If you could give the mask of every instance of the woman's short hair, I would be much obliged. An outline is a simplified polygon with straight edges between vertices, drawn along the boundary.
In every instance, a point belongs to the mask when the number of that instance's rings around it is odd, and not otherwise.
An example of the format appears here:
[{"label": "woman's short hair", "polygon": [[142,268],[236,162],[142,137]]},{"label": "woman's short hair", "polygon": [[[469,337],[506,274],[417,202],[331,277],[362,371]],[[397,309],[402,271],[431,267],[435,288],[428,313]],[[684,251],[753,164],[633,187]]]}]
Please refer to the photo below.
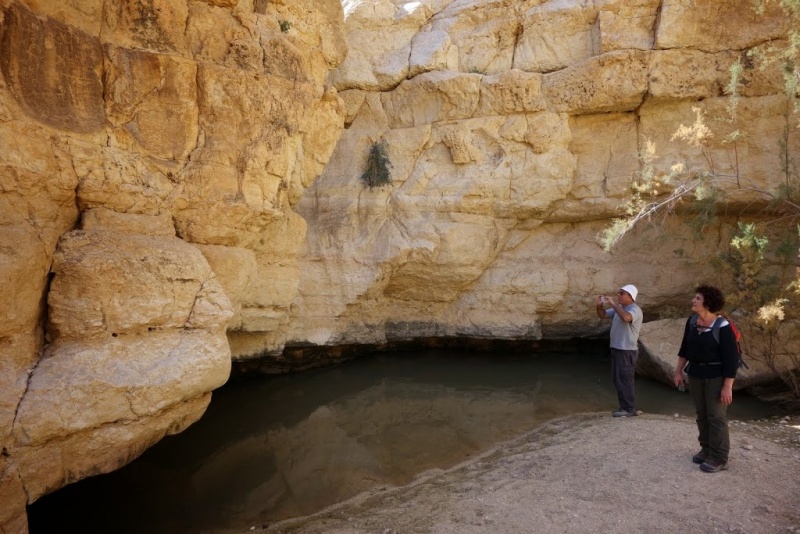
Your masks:
[{"label": "woman's short hair", "polygon": [[725,297],[721,290],[711,285],[702,285],[696,288],[695,292],[701,294],[703,297],[703,304],[705,308],[714,313],[722,310],[725,304]]}]

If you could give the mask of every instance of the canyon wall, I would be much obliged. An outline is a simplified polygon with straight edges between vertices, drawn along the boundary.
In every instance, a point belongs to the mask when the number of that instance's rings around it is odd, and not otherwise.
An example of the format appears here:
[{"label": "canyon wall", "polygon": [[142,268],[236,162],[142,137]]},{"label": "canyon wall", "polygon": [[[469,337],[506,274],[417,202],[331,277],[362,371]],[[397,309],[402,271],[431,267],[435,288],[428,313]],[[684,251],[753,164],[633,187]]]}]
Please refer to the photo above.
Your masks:
[{"label": "canyon wall", "polygon": [[[305,236],[305,221],[292,210],[305,189],[320,173],[342,128],[344,107],[325,77],[345,56],[342,7],[337,1],[213,0],[0,0],[0,333],[0,532],[26,531],[25,504],[72,481],[121,467],[165,435],[180,431],[203,415],[212,391],[227,381],[232,363],[226,329],[267,328],[288,314],[287,297],[299,273],[295,258]],[[230,263],[237,267],[218,276],[215,270]]]},{"label": "canyon wall", "polygon": [[[774,2],[758,16],[749,0],[442,1],[408,1],[344,2],[349,55],[331,77],[346,106],[345,130],[322,176],[303,195],[297,209],[308,223],[307,252],[301,257],[301,277],[287,336],[287,345],[383,343],[420,337],[455,336],[520,339],[594,334],[608,326],[594,319],[594,297],[633,282],[649,319],[687,310],[693,288],[700,281],[721,279],[713,259],[728,243],[738,215],[752,216],[766,204],[753,190],[774,188],[788,178],[782,163],[786,154],[800,155],[800,137],[777,62],[764,70],[748,53],[759,46],[779,45],[787,35],[788,21]],[[652,145],[654,174],[667,174],[679,162],[687,173],[715,173],[730,183],[730,193],[718,213],[731,215],[689,227],[703,218],[689,213],[675,220],[655,220],[626,236],[609,255],[603,251],[597,236],[619,214]],[[391,167],[392,184],[368,188],[361,179],[370,149],[382,144]],[[695,146],[672,137],[681,125],[694,126],[699,112],[714,135]],[[743,64],[735,117],[726,94],[731,65]],[[277,364],[291,364],[287,355],[275,355]],[[726,138],[737,129],[740,135],[734,143]],[[232,344],[234,354],[251,354]]]},{"label": "canyon wall", "polygon": [[[754,47],[786,39],[788,22],[774,3],[757,16],[748,0],[486,0],[366,1],[298,0],[0,0],[0,442],[0,533],[26,530],[24,505],[65,484],[122,466],[167,434],[178,432],[201,416],[215,388],[226,382],[232,360],[258,360],[275,372],[312,365],[305,353],[284,349],[382,343],[430,337],[525,339],[593,335],[608,327],[594,317],[594,297],[630,282],[639,286],[641,304],[652,318],[687,303],[693,283],[718,276],[710,260],[727,243],[739,212],[763,208],[763,201],[744,192],[727,205],[731,213],[697,229],[684,224],[692,215],[637,228],[607,255],[596,237],[620,211],[649,143],[656,147],[656,173],[682,162],[690,173],[713,171],[765,189],[786,179],[782,164],[800,145],[778,64],[761,71],[746,53]],[[362,181],[368,152],[376,143],[386,148],[393,183],[371,188]],[[694,124],[698,108],[716,134],[702,147],[673,141],[678,126]],[[744,66],[735,122],[729,122],[728,67],[739,58]],[[742,134],[735,143],[726,142],[726,134],[738,129]]]}]

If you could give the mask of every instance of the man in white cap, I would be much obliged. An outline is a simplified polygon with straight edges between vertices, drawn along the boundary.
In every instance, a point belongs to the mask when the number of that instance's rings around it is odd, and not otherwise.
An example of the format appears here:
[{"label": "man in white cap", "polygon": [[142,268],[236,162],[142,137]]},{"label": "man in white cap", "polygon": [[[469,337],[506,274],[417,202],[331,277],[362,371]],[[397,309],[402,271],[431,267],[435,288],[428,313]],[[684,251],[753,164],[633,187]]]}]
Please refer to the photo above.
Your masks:
[{"label": "man in white cap", "polygon": [[[636,361],[638,356],[638,338],[643,319],[643,312],[635,302],[638,292],[634,285],[629,284],[620,288],[616,300],[612,297],[601,295],[597,297],[596,308],[598,317],[612,319],[610,334],[612,377],[618,394],[619,408],[611,413],[615,417],[625,417],[637,415],[634,400],[634,378]],[[605,310],[605,305],[611,307]]]}]

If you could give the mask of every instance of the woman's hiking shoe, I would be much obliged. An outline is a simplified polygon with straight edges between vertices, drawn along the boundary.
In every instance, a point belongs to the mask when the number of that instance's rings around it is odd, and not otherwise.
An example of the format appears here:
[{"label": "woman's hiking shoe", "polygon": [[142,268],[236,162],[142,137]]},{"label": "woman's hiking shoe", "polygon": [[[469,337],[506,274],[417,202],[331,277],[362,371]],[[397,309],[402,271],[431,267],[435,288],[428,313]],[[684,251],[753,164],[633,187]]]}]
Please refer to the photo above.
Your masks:
[{"label": "woman's hiking shoe", "polygon": [[705,472],[712,473],[718,472],[727,469],[727,463],[717,459],[713,458],[708,458],[705,462],[700,465],[700,469]]},{"label": "woman's hiking shoe", "polygon": [[638,416],[637,412],[633,411],[629,411],[621,409],[617,410],[612,412],[612,417],[625,417]]},{"label": "woman's hiking shoe", "polygon": [[701,450],[701,451],[696,454],[692,457],[692,462],[696,464],[703,464],[708,458],[708,456],[706,452]]}]

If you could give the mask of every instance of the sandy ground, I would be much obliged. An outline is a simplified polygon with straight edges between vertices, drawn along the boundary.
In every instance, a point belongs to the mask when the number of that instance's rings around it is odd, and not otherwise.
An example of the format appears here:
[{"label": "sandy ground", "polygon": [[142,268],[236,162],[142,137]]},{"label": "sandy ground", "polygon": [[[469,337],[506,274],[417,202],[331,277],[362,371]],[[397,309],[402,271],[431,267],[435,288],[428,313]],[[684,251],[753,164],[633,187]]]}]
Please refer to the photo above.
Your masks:
[{"label": "sandy ground", "polygon": [[615,419],[606,414],[583,414],[555,420],[451,469],[429,471],[403,487],[380,487],[311,516],[251,528],[250,532],[359,533],[397,534],[414,533],[628,533],[635,532],[682,533],[759,533],[800,532],[800,430],[792,427],[800,421],[752,423],[731,422],[732,448],[728,471],[712,474],[701,472],[690,458],[698,449],[693,419],[643,414],[636,418]]}]

